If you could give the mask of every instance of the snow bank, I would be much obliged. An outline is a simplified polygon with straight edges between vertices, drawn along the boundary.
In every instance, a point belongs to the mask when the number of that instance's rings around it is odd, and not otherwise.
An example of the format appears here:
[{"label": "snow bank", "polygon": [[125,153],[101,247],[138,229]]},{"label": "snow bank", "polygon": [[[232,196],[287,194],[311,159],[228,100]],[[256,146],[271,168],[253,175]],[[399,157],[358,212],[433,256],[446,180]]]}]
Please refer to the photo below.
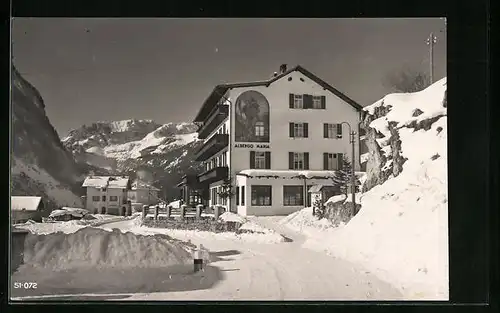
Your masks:
[{"label": "snow bank", "polygon": [[239,215],[231,212],[226,212],[221,215],[220,215],[219,219],[226,222],[236,222],[242,224],[243,224],[248,220],[242,216]]},{"label": "snow bank", "polygon": [[264,243],[271,244],[284,242],[285,240],[281,235],[269,230],[265,230],[250,222],[246,222],[240,229],[248,229],[256,231],[263,232],[263,234],[255,233],[245,233],[237,234],[233,232],[225,232],[217,233],[205,231],[172,229],[152,228],[137,225],[137,224],[128,230],[136,234],[147,235],[164,234],[183,241],[192,241],[205,240],[209,241],[224,240],[241,241],[245,242]]},{"label": "snow bank", "polygon": [[24,265],[55,271],[86,267],[111,268],[163,267],[179,264],[187,264],[192,262],[190,247],[165,235],[145,236],[129,233],[123,233],[116,229],[111,232],[96,228],[83,228],[73,233],[67,234],[61,232],[45,235],[27,235],[24,254]]},{"label": "snow bank", "polygon": [[[446,115],[432,124],[432,129],[415,131],[411,128],[400,128],[401,152],[407,160],[403,165],[403,170],[397,177],[391,178],[381,185],[376,186],[358,198],[362,206],[361,211],[347,224],[336,228],[326,227],[322,229],[310,210],[302,210],[287,217],[281,222],[294,229],[306,228],[305,233],[310,237],[305,246],[310,248],[325,251],[337,257],[357,262],[400,289],[408,300],[447,300],[449,296],[448,287],[448,219],[447,196],[447,138]],[[399,126],[407,125],[413,120],[421,120],[446,114],[446,108],[441,107],[446,85],[446,78],[422,91],[412,94],[395,94],[384,97],[384,105],[392,105],[391,110],[387,116],[374,120],[371,125],[383,133],[387,132],[387,121],[397,121]],[[412,116],[416,107],[424,113],[418,116]],[[376,106],[381,105],[380,101],[367,108],[370,113]]]}]

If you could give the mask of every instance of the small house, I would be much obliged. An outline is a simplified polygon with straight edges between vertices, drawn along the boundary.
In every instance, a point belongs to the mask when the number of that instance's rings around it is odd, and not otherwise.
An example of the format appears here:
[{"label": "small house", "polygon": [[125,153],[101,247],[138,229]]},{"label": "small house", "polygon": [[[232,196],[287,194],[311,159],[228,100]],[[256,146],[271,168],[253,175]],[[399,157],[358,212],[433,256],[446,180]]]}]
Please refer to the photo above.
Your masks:
[{"label": "small house", "polygon": [[308,191],[311,201],[311,205],[314,207],[318,207],[324,205],[327,200],[333,196],[339,194],[339,188],[335,186],[330,186],[318,184],[310,187]]},{"label": "small house", "polygon": [[42,217],[45,206],[44,202],[41,197],[35,196],[11,196],[11,224],[24,223],[28,221],[28,220],[32,220],[37,222],[41,222]]},{"label": "small house", "polygon": [[82,187],[86,188],[86,198],[85,209],[92,213],[124,215],[130,210],[128,207],[128,192],[131,188],[130,180],[128,176],[90,176],[85,179]]},{"label": "small house", "polygon": [[131,188],[128,192],[128,199],[133,203],[145,205],[149,205],[156,204],[161,201],[159,195],[160,189],[157,188],[149,184],[139,181],[135,181],[131,184]]}]

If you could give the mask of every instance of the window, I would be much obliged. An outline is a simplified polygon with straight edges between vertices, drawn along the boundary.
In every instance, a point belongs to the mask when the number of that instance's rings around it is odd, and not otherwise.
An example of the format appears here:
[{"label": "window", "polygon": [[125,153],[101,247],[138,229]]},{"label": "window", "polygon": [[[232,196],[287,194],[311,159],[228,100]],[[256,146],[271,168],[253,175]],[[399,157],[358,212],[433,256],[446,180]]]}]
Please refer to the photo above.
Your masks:
[{"label": "window", "polygon": [[118,201],[118,197],[116,196],[110,196],[109,202],[110,201]]},{"label": "window", "polygon": [[257,151],[255,153],[255,169],[265,169],[266,167],[266,161],[265,152]]},{"label": "window", "polygon": [[338,169],[338,159],[337,154],[333,153],[324,153],[323,156],[323,161],[324,167],[323,165],[324,170],[334,170]]},{"label": "window", "polygon": [[265,122],[259,121],[255,123],[255,136],[260,137],[266,136],[265,135],[265,130],[264,123]]},{"label": "window", "polygon": [[210,196],[211,203],[212,205],[216,205],[217,203],[217,188],[212,188],[211,191],[211,198]]},{"label": "window", "polygon": [[302,109],[303,107],[303,96],[301,95],[292,95],[294,96],[293,107],[295,109]]},{"label": "window", "polygon": [[268,151],[250,151],[250,168],[253,169],[270,169],[271,167],[271,163],[270,152]]},{"label": "window", "polygon": [[294,153],[293,158],[293,169],[304,169],[304,154],[302,153]]},{"label": "window", "polygon": [[307,152],[289,152],[289,169],[294,170],[303,170],[301,169],[308,170],[309,168],[309,153]]},{"label": "window", "polygon": [[328,123],[325,123],[324,126],[324,138],[336,138],[337,130],[337,124]]},{"label": "window", "polygon": [[289,137],[296,138],[307,138],[308,136],[308,123],[295,123],[291,122],[290,124],[289,122]]},{"label": "window", "polygon": [[304,124],[302,123],[294,123],[294,137],[304,137]]},{"label": "window", "polygon": [[102,188],[102,190],[101,188],[102,192],[106,192],[106,188]]},{"label": "window", "polygon": [[226,134],[226,125],[225,122],[222,126],[222,134]]},{"label": "window", "polygon": [[240,190],[239,186],[236,186],[236,205],[238,206],[240,202],[240,193],[239,189]]},{"label": "window", "polygon": [[272,205],[271,195],[272,191],[272,187],[267,185],[252,185],[251,188],[251,202],[253,206],[268,206]]},{"label": "window", "polygon": [[241,205],[244,206],[245,204],[245,186],[241,186]]},{"label": "window", "polygon": [[106,195],[102,196],[102,201],[106,201],[106,196],[104,196]]},{"label": "window", "polygon": [[300,185],[296,185],[298,186],[283,186],[283,202],[284,206],[303,206],[304,204],[304,187]]},{"label": "window", "polygon": [[313,101],[312,105],[313,109],[321,109],[322,107],[322,97],[320,96],[313,96]]},{"label": "window", "polygon": [[99,202],[100,200],[100,196],[92,196],[92,201],[95,202]]}]

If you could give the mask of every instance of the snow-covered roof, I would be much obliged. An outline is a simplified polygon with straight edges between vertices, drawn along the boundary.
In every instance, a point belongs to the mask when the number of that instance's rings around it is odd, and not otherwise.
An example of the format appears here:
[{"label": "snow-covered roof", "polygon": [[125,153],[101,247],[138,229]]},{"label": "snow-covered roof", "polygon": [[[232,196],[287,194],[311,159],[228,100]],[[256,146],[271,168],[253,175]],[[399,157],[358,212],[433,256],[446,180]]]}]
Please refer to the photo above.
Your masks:
[{"label": "snow-covered roof", "polygon": [[237,175],[259,178],[310,178],[329,178],[334,177],[335,171],[326,171],[304,170],[275,170],[253,169],[241,170]]},{"label": "snow-covered roof", "polygon": [[132,190],[143,189],[156,191],[160,191],[161,190],[149,184],[142,182],[141,182],[136,181],[132,183]]},{"label": "snow-covered roof", "polygon": [[85,180],[82,186],[84,187],[105,188],[105,187],[110,188],[116,188],[123,189],[127,188],[129,180],[129,176],[88,176]]},{"label": "snow-covered roof", "polygon": [[11,210],[14,211],[36,211],[38,208],[40,204],[42,199],[41,197],[33,196],[12,196],[11,199]]},{"label": "snow-covered roof", "polygon": [[123,189],[127,188],[129,182],[129,178],[128,176],[124,176],[122,177],[110,177],[110,179],[108,181],[108,188],[116,188]]}]

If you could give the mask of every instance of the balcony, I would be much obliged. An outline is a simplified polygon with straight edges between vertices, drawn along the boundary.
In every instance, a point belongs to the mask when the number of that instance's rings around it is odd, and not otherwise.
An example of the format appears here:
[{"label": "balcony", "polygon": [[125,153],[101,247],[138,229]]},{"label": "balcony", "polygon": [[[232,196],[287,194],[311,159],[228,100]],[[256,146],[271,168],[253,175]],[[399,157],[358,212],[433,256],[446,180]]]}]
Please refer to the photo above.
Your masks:
[{"label": "balcony", "polygon": [[203,124],[198,130],[198,139],[204,139],[208,137],[208,135],[216,129],[228,115],[228,111],[229,107],[228,105],[217,105],[212,111],[209,115],[207,119]]},{"label": "balcony", "polygon": [[216,134],[210,138],[204,145],[195,152],[195,161],[204,161],[216,153],[220,151],[224,148],[228,146],[229,140],[229,135],[225,134]]},{"label": "balcony", "polygon": [[205,184],[210,184],[214,182],[226,179],[228,176],[228,167],[215,167],[197,176],[200,183]]}]

